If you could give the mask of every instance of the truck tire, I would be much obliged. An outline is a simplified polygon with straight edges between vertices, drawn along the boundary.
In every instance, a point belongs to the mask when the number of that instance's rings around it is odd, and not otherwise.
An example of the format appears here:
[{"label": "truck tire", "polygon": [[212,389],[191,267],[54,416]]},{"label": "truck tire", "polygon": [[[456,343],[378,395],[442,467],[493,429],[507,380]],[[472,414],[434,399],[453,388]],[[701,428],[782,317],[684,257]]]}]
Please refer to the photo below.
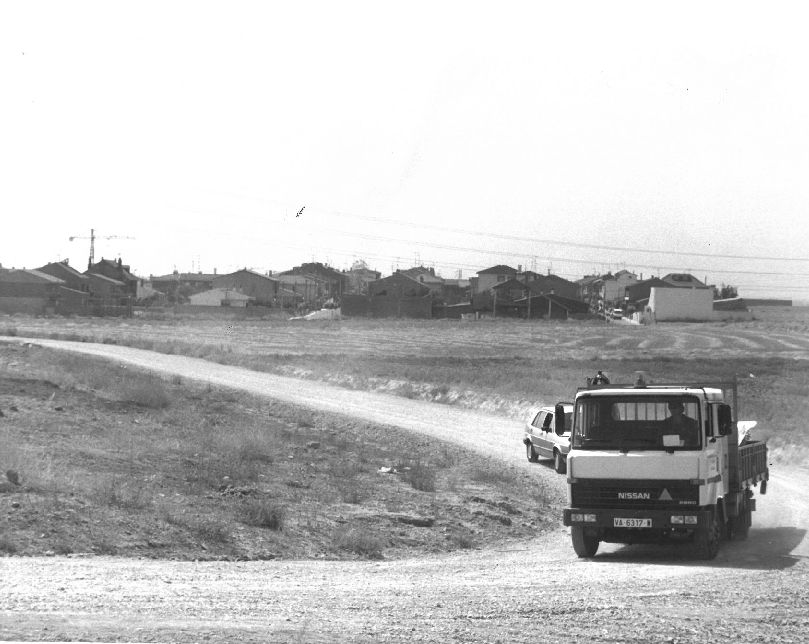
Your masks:
[{"label": "truck tire", "polygon": [[567,469],[566,465],[566,461],[563,457],[559,451],[554,451],[554,468],[557,473],[561,474],[565,474]]},{"label": "truck tire", "polygon": [[590,558],[594,557],[598,549],[599,541],[597,537],[586,534],[584,528],[580,526],[572,526],[571,529],[572,542],[574,550],[579,558]]},{"label": "truck tire", "polygon": [[721,537],[721,528],[717,511],[713,510],[706,526],[700,526],[697,530],[694,536],[694,544],[697,557],[706,560],[713,560],[717,555],[719,550]]},{"label": "truck tire", "polygon": [[538,462],[538,455],[535,450],[532,444],[530,442],[526,444],[526,452],[527,458],[529,462],[534,463]]},{"label": "truck tire", "polygon": [[739,515],[728,522],[728,533],[730,539],[738,539],[743,540],[747,538],[752,521],[752,512],[749,505],[745,504]]}]

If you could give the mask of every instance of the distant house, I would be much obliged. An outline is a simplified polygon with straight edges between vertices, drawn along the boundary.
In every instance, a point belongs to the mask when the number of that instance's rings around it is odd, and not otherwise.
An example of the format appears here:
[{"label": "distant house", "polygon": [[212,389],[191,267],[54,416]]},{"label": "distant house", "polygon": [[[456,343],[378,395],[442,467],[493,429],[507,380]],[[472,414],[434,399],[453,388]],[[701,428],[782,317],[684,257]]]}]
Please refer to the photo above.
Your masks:
[{"label": "distant house", "polygon": [[587,316],[589,309],[588,304],[577,298],[570,298],[554,294],[547,293],[539,295],[533,294],[515,301],[514,305],[519,316],[531,319],[539,318],[556,319],[583,318]]},{"label": "distant house", "polygon": [[278,279],[245,268],[226,275],[217,275],[213,281],[213,288],[220,289],[236,290],[247,296],[252,297],[256,306],[271,306],[279,304],[278,298],[280,283]]},{"label": "distant house", "polygon": [[602,302],[608,307],[619,307],[623,306],[627,293],[627,289],[638,282],[637,276],[633,273],[627,270],[620,270],[613,275],[609,274],[602,276],[600,297]]},{"label": "distant house", "polygon": [[68,288],[65,280],[37,270],[15,269],[0,269],[0,311],[7,314],[22,313],[34,315],[53,314],[83,313],[88,293]]},{"label": "distant house", "polygon": [[513,278],[495,285],[491,289],[492,294],[496,299],[497,303],[501,305],[523,298],[528,294],[529,289],[527,285]]},{"label": "distant house", "polygon": [[428,288],[431,294],[436,296],[441,294],[443,289],[444,281],[440,276],[435,276],[435,268],[427,268],[423,266],[413,267],[414,268],[400,270],[398,271],[414,279]]},{"label": "distant house", "polygon": [[188,272],[179,272],[175,270],[172,274],[157,276],[150,276],[149,281],[152,288],[164,294],[173,302],[185,301],[190,295],[212,289],[216,273]]},{"label": "distant house", "polygon": [[536,295],[543,294],[552,294],[571,299],[579,299],[579,294],[580,290],[577,284],[554,274],[538,275],[535,279],[526,283],[532,294]]},{"label": "distant house", "polygon": [[652,287],[648,304],[644,310],[644,319],[655,322],[670,321],[709,321],[714,319],[713,293],[711,289],[705,288],[684,289],[680,288],[668,287]]},{"label": "distant house", "polygon": [[64,281],[65,286],[73,290],[86,293],[90,293],[90,281],[88,276],[69,266],[67,259],[62,261],[50,263],[36,269],[38,271],[58,278]]},{"label": "distant house", "polygon": [[310,308],[319,308],[330,296],[326,295],[330,292],[328,280],[313,274],[297,274],[288,272],[284,272],[273,276],[280,282],[280,289],[292,295],[293,305],[299,302]]},{"label": "distant house", "polygon": [[670,285],[679,288],[711,288],[692,275],[687,273],[670,273],[660,279]]},{"label": "distant house", "polygon": [[280,273],[274,277],[280,278],[279,279],[288,275],[310,275],[319,279],[323,285],[323,292],[322,297],[324,301],[333,298],[339,300],[343,293],[347,292],[349,279],[347,275],[329,266],[319,262],[309,262]]},{"label": "distant house", "polygon": [[106,305],[122,306],[130,303],[132,298],[129,284],[123,282],[105,275],[92,272],[88,272],[84,274],[88,277],[93,302]]},{"label": "distant house", "polygon": [[423,297],[430,294],[430,289],[422,283],[400,271],[389,276],[372,282],[368,285],[369,291],[369,296],[374,297],[380,296],[403,297]]},{"label": "distant house", "polygon": [[355,261],[350,270],[345,271],[346,281],[345,285],[346,293],[364,295],[368,293],[368,284],[381,278],[381,272],[368,268],[364,261]]},{"label": "distant house", "polygon": [[237,290],[224,288],[217,288],[191,295],[189,298],[189,303],[194,306],[227,307],[246,307],[254,298],[243,294]]},{"label": "distant house", "polygon": [[588,275],[576,281],[578,288],[578,298],[588,304],[590,311],[595,312],[603,310],[602,289],[603,278],[599,275]]},{"label": "distant house", "polygon": [[651,295],[651,288],[673,288],[670,284],[657,277],[647,279],[638,282],[626,288],[626,296],[630,304],[637,309],[643,309],[646,305]]},{"label": "distant house", "polygon": [[507,281],[510,279],[516,278],[518,271],[510,266],[504,265],[497,265],[477,272],[477,280],[475,283],[472,295],[489,292],[496,285]]},{"label": "distant house", "polygon": [[470,297],[470,280],[459,278],[444,279],[440,296],[441,301],[447,305],[452,305],[464,303],[468,304],[471,302]]},{"label": "distant house", "polygon": [[[84,274],[88,275],[92,274],[106,277],[123,284],[125,293],[133,299],[137,298],[138,292],[139,279],[129,271],[130,266],[123,264],[121,259],[115,260],[107,260],[102,258],[102,260],[90,266]],[[93,295],[98,295],[94,292]]]}]

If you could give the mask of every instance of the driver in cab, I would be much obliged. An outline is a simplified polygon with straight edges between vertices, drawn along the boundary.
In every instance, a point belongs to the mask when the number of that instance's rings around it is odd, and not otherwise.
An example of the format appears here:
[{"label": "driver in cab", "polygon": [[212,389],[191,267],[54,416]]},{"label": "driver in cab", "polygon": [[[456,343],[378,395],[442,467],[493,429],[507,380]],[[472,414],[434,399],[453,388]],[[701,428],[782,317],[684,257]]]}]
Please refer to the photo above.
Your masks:
[{"label": "driver in cab", "polygon": [[666,431],[680,436],[681,446],[694,446],[699,444],[699,426],[698,421],[684,414],[684,405],[682,401],[670,401],[668,405],[670,416],[664,421],[666,425]]}]

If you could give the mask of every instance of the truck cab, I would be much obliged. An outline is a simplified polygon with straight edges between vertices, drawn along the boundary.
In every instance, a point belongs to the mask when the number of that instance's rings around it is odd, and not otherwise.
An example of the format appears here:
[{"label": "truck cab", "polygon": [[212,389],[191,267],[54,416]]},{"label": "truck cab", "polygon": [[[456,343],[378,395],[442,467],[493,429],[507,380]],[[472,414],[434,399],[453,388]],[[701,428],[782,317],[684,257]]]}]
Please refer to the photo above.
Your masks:
[{"label": "truck cab", "polygon": [[[579,557],[594,557],[600,541],[626,544],[675,540],[692,542],[701,558],[715,558],[722,536],[746,536],[755,502],[750,488],[763,481],[762,494],[768,479],[765,444],[739,446],[733,410],[725,401],[725,382],[717,386],[680,384],[647,386],[642,380],[633,385],[592,386],[580,389],[575,397],[570,451],[567,461],[569,507],[564,510],[564,525],[570,526],[574,549]],[[736,403],[736,385],[730,382]]]}]

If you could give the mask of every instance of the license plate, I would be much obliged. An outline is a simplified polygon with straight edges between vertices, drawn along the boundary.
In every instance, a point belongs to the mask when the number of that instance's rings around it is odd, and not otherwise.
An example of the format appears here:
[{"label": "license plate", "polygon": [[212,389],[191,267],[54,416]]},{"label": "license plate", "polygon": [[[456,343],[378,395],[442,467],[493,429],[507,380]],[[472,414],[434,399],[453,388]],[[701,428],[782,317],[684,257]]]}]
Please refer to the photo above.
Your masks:
[{"label": "license plate", "polygon": [[631,528],[652,528],[652,520],[649,518],[614,518],[614,527]]}]

